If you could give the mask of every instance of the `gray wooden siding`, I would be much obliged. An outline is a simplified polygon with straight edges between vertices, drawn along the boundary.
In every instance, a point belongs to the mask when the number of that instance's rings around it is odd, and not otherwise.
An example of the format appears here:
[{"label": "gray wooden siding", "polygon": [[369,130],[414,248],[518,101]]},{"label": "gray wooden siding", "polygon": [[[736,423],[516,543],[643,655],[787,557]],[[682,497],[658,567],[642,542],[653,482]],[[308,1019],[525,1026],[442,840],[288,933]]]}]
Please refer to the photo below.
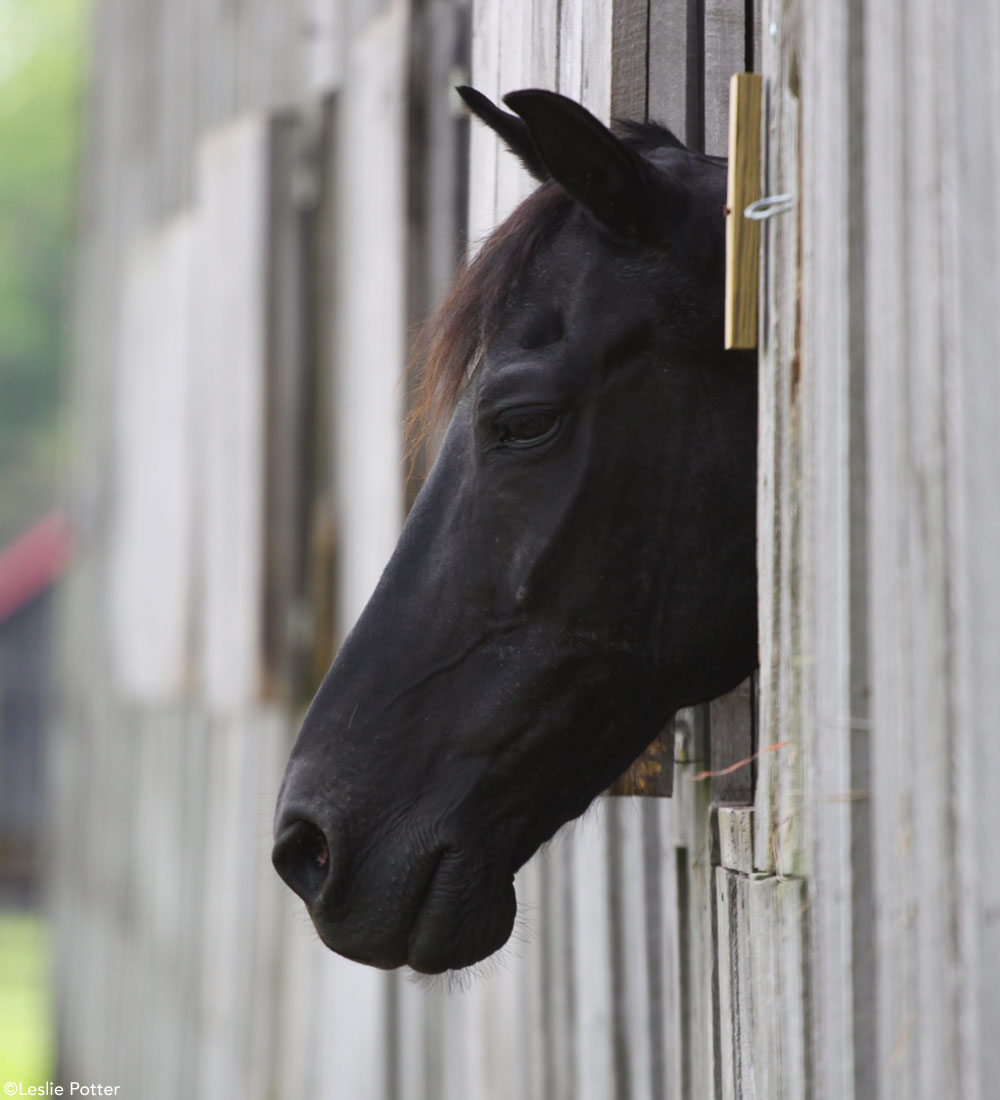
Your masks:
[{"label": "gray wooden siding", "polygon": [[[64,607],[53,774],[52,871],[60,1066],[65,1079],[112,1081],[134,1096],[363,1097],[367,1100],[606,1099],[989,1097],[997,1074],[998,767],[986,739],[1000,700],[1000,513],[995,505],[1000,423],[997,357],[1000,18],[984,3],[977,23],[953,5],[653,0],[358,0],[98,1],[77,282],[74,487],[81,556]],[[762,235],[759,491],[760,670],[755,684],[675,721],[673,798],[604,798],[525,867],[516,881],[522,916],[509,948],[464,988],[427,987],[350,964],[325,951],[269,865],[271,813],[287,749],[318,673],[367,597],[419,482],[402,463],[409,326],[438,302],[462,246],[472,249],[531,186],[520,165],[459,111],[451,86],[467,78],[490,96],[533,84],[572,94],[599,115],[649,115],[708,153],[725,152],[728,76],[750,62],[765,74],[764,194],[792,193],[795,209],[766,223]],[[731,774],[696,778],[757,754]]]}]

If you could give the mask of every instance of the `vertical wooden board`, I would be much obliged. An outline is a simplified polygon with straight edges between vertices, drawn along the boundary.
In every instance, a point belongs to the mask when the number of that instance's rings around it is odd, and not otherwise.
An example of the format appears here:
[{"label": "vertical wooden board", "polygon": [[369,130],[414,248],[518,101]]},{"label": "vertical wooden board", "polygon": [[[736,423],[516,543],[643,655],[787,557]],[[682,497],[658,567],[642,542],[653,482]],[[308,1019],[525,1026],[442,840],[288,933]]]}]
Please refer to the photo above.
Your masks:
[{"label": "vertical wooden board", "polygon": [[584,3],[579,26],[582,42],[582,60],[580,102],[600,119],[607,122],[611,114],[613,71],[613,0],[603,0],[599,4]]},{"label": "vertical wooden board", "polygon": [[636,798],[613,799],[608,816],[617,818],[612,847],[612,952],[615,965],[614,983],[616,1016],[614,1034],[621,1092],[636,1100],[653,1100],[654,1092],[652,1015],[652,975],[649,930],[651,918],[647,881],[655,872],[646,865],[646,847],[644,841],[644,817],[648,803]]},{"label": "vertical wooden board", "polygon": [[807,1021],[807,959],[804,949],[803,928],[806,904],[804,884],[801,880],[783,879],[774,876],[759,880],[740,878],[741,897],[746,899],[742,917],[748,922],[749,934],[744,943],[749,956],[746,978],[751,1012],[746,1022],[752,1047],[755,1092],[749,1095],[787,1100],[812,1094],[806,1053]]},{"label": "vertical wooden board", "polygon": [[752,830],[753,810],[751,806],[719,806],[716,811],[716,818],[719,837],[719,862],[722,867],[745,874],[751,874],[753,870],[753,839]]},{"label": "vertical wooden board", "polygon": [[321,1096],[318,1074],[325,1025],[320,1013],[321,975],[327,961],[327,951],[318,938],[301,901],[287,890],[279,906],[280,978],[275,992],[278,1012],[276,1030],[277,1055],[272,1073],[276,1082],[275,1096]]},{"label": "vertical wooden board", "polygon": [[261,759],[267,759],[268,724],[255,716],[248,719],[214,719],[209,726],[207,829],[205,834],[204,887],[200,951],[201,973],[202,1054],[199,1066],[200,1091],[204,1094],[263,1097],[269,1088],[270,1067],[262,1076],[254,1045],[263,1041],[262,1030],[256,1026],[256,1015],[267,1008],[257,995],[261,974],[260,935],[270,927],[268,908],[262,905],[262,875],[271,871],[262,858],[268,832],[261,829],[262,793],[260,789]]},{"label": "vertical wooden board", "polygon": [[727,156],[729,124],[729,91],[731,75],[745,71],[746,43],[746,6],[744,0],[705,0],[704,13],[704,151],[710,155]]},{"label": "vertical wooden board", "polygon": [[[798,482],[798,388],[800,371],[797,318],[799,249],[797,208],[766,222],[763,234],[763,271],[759,336],[758,550],[758,632],[760,645],[758,749],[786,739],[799,728],[795,673],[803,667],[794,618],[797,567],[798,512],[792,495]],[[775,28],[763,42],[762,72],[771,74],[765,85],[765,194],[798,193],[798,103],[793,71],[798,32],[793,11],[773,5],[764,20]],[[796,791],[801,792],[796,743],[758,758],[754,821],[755,867],[760,870],[801,868],[794,812]]]},{"label": "vertical wooden board", "polygon": [[611,118],[642,120],[647,119],[648,41],[650,0],[614,0],[613,9],[611,70],[612,78],[610,113]]},{"label": "vertical wooden board", "polygon": [[[502,96],[510,91],[533,86],[532,75],[532,62],[534,42],[534,9],[531,2],[520,4],[506,4],[501,8],[499,32],[499,91]],[[538,185],[517,159],[505,147],[501,145],[496,166],[495,224],[501,221]]]},{"label": "vertical wooden board", "polygon": [[[872,13],[867,26],[873,53],[866,75],[870,126],[867,145],[871,269],[868,287],[869,443],[871,457],[873,718],[878,734],[873,740],[873,794],[879,961],[881,1086],[886,1096],[930,1097],[950,1090],[961,1075],[953,1002],[939,993],[952,979],[954,961],[951,934],[955,919],[953,769],[948,538],[943,379],[939,353],[950,337],[941,308],[942,172],[944,126],[938,121],[929,140],[917,136],[920,128],[940,110],[939,85],[951,82],[938,63],[938,50],[951,32],[931,4]],[[895,129],[885,140],[876,140],[876,125],[891,121]]]},{"label": "vertical wooden board", "polygon": [[299,0],[294,4],[288,5],[289,35],[297,46],[292,64],[294,69],[292,86],[301,100],[311,96],[321,97],[335,90],[341,84],[343,69],[343,54],[347,40],[345,12],[345,5],[324,0]]},{"label": "vertical wooden board", "polygon": [[434,1082],[437,1087],[433,1094],[445,1100],[460,1100],[469,1095],[468,1082],[471,1070],[470,1063],[475,1054],[469,1047],[465,1030],[466,1005],[463,998],[453,995],[442,996],[437,1007],[435,1044],[438,1063]]},{"label": "vertical wooden board", "polygon": [[203,1049],[206,1039],[203,1023],[205,973],[202,964],[202,947],[205,937],[204,915],[206,894],[215,880],[208,871],[207,862],[211,846],[206,844],[209,827],[209,795],[214,778],[211,774],[212,743],[208,718],[195,707],[188,707],[185,712],[181,738],[181,793],[178,806],[180,860],[184,868],[184,888],[180,892],[182,900],[177,976],[181,989],[181,1044],[186,1053],[178,1068],[180,1093],[184,1095],[196,1095],[199,1087]]},{"label": "vertical wooden board", "polygon": [[406,7],[395,1],[363,28],[351,44],[339,140],[353,155],[338,158],[336,350],[335,475],[342,533],[338,601],[343,631],[353,624],[366,603],[397,540],[402,518],[402,388],[397,384],[406,365],[404,104]]},{"label": "vertical wooden board", "polygon": [[413,125],[412,112],[408,139],[411,168],[410,202],[419,208],[417,225],[411,225],[410,247],[417,261],[412,263],[409,290],[409,316],[418,323],[439,306],[451,284],[467,228],[469,168],[467,136],[473,121],[454,88],[461,80],[468,81],[469,45],[468,11],[448,1],[438,0],[411,21],[409,77],[409,98],[419,109],[417,124]]},{"label": "vertical wooden board", "polygon": [[730,772],[713,776],[711,780],[711,797],[714,802],[748,804],[753,800],[753,768],[750,758],[753,752],[752,737],[752,695],[749,678],[739,688],[709,704],[709,733],[711,745],[711,771],[723,772],[734,765],[741,765]]},{"label": "vertical wooden board", "polygon": [[743,1094],[743,1076],[741,1060],[741,1036],[742,1018],[740,997],[742,992],[738,971],[738,921],[736,905],[737,876],[718,866],[715,871],[717,927],[720,1030],[719,1057],[720,1079],[720,1095],[723,1100],[733,1100]]},{"label": "vertical wooden board", "polygon": [[212,791],[206,822],[201,957],[203,979],[200,987],[202,1035],[198,1090],[201,1095],[225,1095],[243,1083],[243,1067],[247,1051],[242,1047],[240,1017],[252,993],[245,966],[250,950],[250,937],[246,914],[250,882],[247,876],[247,857],[250,850],[243,840],[240,807],[243,794],[241,787],[247,747],[240,724],[232,719],[217,719],[209,724],[205,765],[209,774],[208,789]]},{"label": "vertical wooden board", "polygon": [[160,22],[156,32],[157,42],[155,74],[157,189],[156,213],[160,216],[176,211],[190,200],[193,187],[193,156],[197,85],[197,43],[194,7],[190,0],[180,0],[174,4],[161,6],[159,13]]},{"label": "vertical wooden board", "polygon": [[542,966],[541,990],[542,1048],[544,1055],[542,1097],[553,1100],[574,1100],[576,1089],[576,1069],[574,1061],[577,1004],[573,973],[574,944],[573,931],[572,848],[566,833],[556,837],[535,859],[539,862],[543,889],[539,922],[539,944]]},{"label": "vertical wooden board", "polygon": [[287,715],[278,707],[265,707],[254,715],[254,749],[245,780],[247,788],[247,820],[250,830],[244,841],[251,847],[256,876],[248,901],[253,913],[251,952],[246,964],[251,970],[253,988],[248,1025],[249,1031],[248,1073],[255,1096],[265,1098],[276,1094],[278,1051],[277,1042],[281,1009],[276,995],[281,983],[283,959],[280,937],[283,930],[281,916],[287,890],[271,865],[272,831],[275,804],[285,765],[289,735]]},{"label": "vertical wooden board", "polygon": [[[497,198],[497,176],[499,157],[505,155],[496,136],[485,126],[472,119],[470,133],[469,223],[468,230],[469,254],[473,253],[494,227]],[[496,103],[507,89],[500,89],[500,54],[501,0],[477,0],[472,10],[471,84]]]},{"label": "vertical wooden board", "polygon": [[192,554],[194,474],[191,452],[194,378],[191,357],[193,296],[190,287],[193,271],[193,221],[185,214],[137,243],[125,271],[114,417],[116,483],[115,512],[111,537],[110,599],[111,653],[117,689],[127,699],[162,702],[182,693],[187,686],[193,594]]},{"label": "vertical wooden board", "polygon": [[[584,21],[584,0],[562,0],[559,10],[557,68],[558,92],[580,101],[583,93]],[[597,112],[600,118],[599,108]]]},{"label": "vertical wooden board", "polygon": [[139,763],[136,788],[140,791],[131,860],[136,870],[137,889],[131,924],[140,945],[139,964],[136,968],[137,1003],[131,1020],[133,1049],[140,1054],[139,1076],[143,1095],[153,1099],[175,1095],[182,1088],[181,1075],[185,1054],[182,1041],[180,953],[183,949],[183,893],[176,886],[186,878],[180,821],[183,739],[182,732],[183,712],[169,712],[148,716],[137,724]]},{"label": "vertical wooden board", "polygon": [[[870,205],[867,347],[868,363],[880,365],[877,371],[869,370],[869,443],[872,467],[870,497],[873,521],[872,531],[873,717],[877,731],[872,752],[874,813],[879,1009],[879,1088],[884,1097],[921,1096],[921,1043],[915,1044],[918,1008],[916,924],[919,912],[915,862],[924,853],[914,853],[914,816],[920,812],[913,783],[912,753],[926,749],[913,740],[916,723],[909,683],[908,592],[906,581],[912,574],[906,508],[906,426],[905,415],[907,360],[906,253],[901,243],[908,239],[905,181],[907,176],[902,14],[895,5],[868,14],[865,37],[871,48],[866,59],[868,201]],[[873,131],[877,125],[887,127],[883,138],[876,142]]]},{"label": "vertical wooden board", "polygon": [[686,962],[681,957],[684,924],[681,905],[680,890],[682,880],[679,869],[682,852],[677,846],[676,807],[674,800],[656,800],[651,803],[655,841],[652,847],[660,872],[658,885],[661,938],[661,950],[658,973],[651,975],[652,988],[658,990],[661,1004],[661,1024],[659,1034],[653,1037],[654,1058],[658,1055],[659,1074],[654,1094],[664,1100],[685,1095],[683,1091],[686,1080],[684,1052],[682,1038],[686,1005],[683,999],[681,977],[686,971]]},{"label": "vertical wooden board", "polygon": [[689,101],[693,100],[698,84],[698,67],[700,62],[690,47],[689,0],[649,0],[648,58],[648,118],[667,126],[683,141],[694,143],[698,140],[689,121]]},{"label": "vertical wooden board", "polygon": [[198,310],[194,363],[198,381],[198,430],[200,442],[201,670],[204,695],[213,707],[232,709],[253,699],[259,690],[262,622],[266,362],[268,166],[268,128],[263,117],[248,116],[205,137],[199,153]]},{"label": "vertical wooden board", "polygon": [[236,10],[224,0],[208,0],[199,7],[198,43],[200,48],[198,89],[200,129],[202,133],[232,116],[236,103],[236,53],[232,14]]},{"label": "vertical wooden board", "polygon": [[512,1009],[519,1034],[522,1053],[518,1070],[518,1094],[530,1100],[554,1100],[545,1088],[545,1062],[548,1054],[543,1035],[544,1023],[543,1010],[545,975],[540,923],[543,919],[542,908],[545,902],[542,862],[536,858],[529,861],[518,873],[516,880],[518,904],[518,916],[509,951],[511,966],[517,977],[517,999]]},{"label": "vertical wooden board", "polygon": [[395,1077],[390,1094],[397,1100],[433,1100],[441,1095],[434,1076],[434,1064],[437,1059],[433,1033],[437,1006],[426,990],[417,986],[410,975],[399,971],[393,978],[395,985],[396,1038],[393,1059]]},{"label": "vertical wooden board", "polygon": [[389,1096],[389,1068],[386,1053],[389,1039],[388,1020],[388,974],[359,964],[327,952],[319,970],[318,1021],[316,1063],[317,1100],[338,1100],[342,1097],[361,1097],[384,1100]]},{"label": "vertical wooden board", "polygon": [[485,1100],[501,1100],[504,1096],[523,1095],[521,1073],[525,1052],[519,1017],[517,964],[508,947],[499,958],[485,965],[493,973],[483,977],[461,995],[464,1002],[463,1027],[459,1033],[465,1044],[465,1095],[481,1097]]},{"label": "vertical wooden board", "polygon": [[574,829],[572,837],[572,873],[573,985],[576,1002],[575,1065],[574,1079],[579,1100],[602,1100],[615,1094],[616,1084],[613,1042],[613,985],[610,934],[608,813],[612,802],[603,798],[597,801]]},{"label": "vertical wooden board", "polygon": [[994,309],[1000,293],[1000,206],[994,185],[1000,165],[1000,139],[988,121],[1000,103],[1000,74],[997,63],[1000,25],[995,10],[985,19],[956,24],[954,102],[950,104],[956,154],[945,161],[943,188],[949,204],[949,260],[945,269],[953,335],[945,350],[950,488],[949,528],[953,578],[956,835],[960,881],[955,895],[962,900],[959,933],[962,998],[958,1057],[968,1096],[985,1099],[1000,1074],[1000,1046],[993,1039],[1000,1031],[1000,988],[996,960],[1000,959],[1000,924],[993,915],[1000,912],[1000,801],[992,794],[1000,789],[1000,767],[991,746],[994,717],[1000,710],[1000,590],[1000,569],[994,549],[1000,544],[1000,515],[994,506],[995,472],[1000,466],[1000,383],[994,368],[1000,349]]},{"label": "vertical wooden board", "polygon": [[676,765],[674,796],[666,818],[672,822],[664,846],[674,845],[676,852],[674,871],[676,888],[672,893],[677,924],[677,1013],[680,1038],[677,1049],[682,1095],[716,1097],[717,997],[714,903],[715,892],[709,819],[710,784],[692,777],[705,767],[707,752],[707,708],[688,708],[677,713],[675,724],[677,757],[689,762]]},{"label": "vertical wooden board", "polygon": [[531,85],[537,87],[550,90],[558,90],[558,57],[560,0],[533,0],[532,48],[530,54]]},{"label": "vertical wooden board", "polygon": [[803,701],[809,718],[803,732],[810,863],[809,948],[813,1085],[819,1095],[875,1094],[874,1054],[875,971],[871,865],[867,621],[868,548],[863,340],[865,265],[863,250],[863,81],[858,77],[864,54],[859,12],[830,6],[803,9],[801,66],[811,93],[802,102],[802,323],[804,360],[814,366],[803,375],[803,471],[799,500],[808,568],[804,645],[809,657],[802,665]]},{"label": "vertical wooden board", "polygon": [[269,314],[266,428],[266,509],[263,647],[266,689],[270,698],[291,698],[297,688],[306,644],[296,625],[306,584],[308,513],[315,490],[312,474],[315,393],[313,245],[307,236],[314,223],[305,215],[305,161],[312,133],[302,120],[293,121],[286,116],[272,122],[270,145],[272,151],[268,307]]}]

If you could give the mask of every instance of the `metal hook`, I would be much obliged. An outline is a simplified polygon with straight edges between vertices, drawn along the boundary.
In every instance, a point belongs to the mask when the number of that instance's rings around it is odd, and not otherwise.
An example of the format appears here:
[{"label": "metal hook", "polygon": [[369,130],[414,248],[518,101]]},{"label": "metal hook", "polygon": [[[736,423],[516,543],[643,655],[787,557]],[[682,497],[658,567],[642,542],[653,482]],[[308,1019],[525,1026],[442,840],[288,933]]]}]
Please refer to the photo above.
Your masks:
[{"label": "metal hook", "polygon": [[789,193],[763,197],[748,205],[744,211],[744,217],[751,220],[763,221],[787,212],[793,209],[795,205],[795,196]]}]

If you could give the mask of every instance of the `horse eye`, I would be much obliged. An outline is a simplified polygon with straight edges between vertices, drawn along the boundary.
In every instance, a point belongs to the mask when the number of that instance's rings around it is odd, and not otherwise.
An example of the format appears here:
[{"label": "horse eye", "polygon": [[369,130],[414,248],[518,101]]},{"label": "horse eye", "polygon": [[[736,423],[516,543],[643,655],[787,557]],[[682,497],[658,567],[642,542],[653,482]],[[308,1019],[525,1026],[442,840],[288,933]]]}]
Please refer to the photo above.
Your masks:
[{"label": "horse eye", "polygon": [[504,444],[527,444],[537,442],[550,435],[559,423],[559,413],[548,409],[533,409],[507,413],[498,420],[497,426],[499,443]]}]

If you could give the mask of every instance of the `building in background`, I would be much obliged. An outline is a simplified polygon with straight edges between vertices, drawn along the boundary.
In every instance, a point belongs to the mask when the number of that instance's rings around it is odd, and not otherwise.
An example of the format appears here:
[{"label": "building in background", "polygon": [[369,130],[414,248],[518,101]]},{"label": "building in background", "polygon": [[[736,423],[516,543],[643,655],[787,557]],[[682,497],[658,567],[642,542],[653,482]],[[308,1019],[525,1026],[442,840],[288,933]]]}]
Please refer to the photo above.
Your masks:
[{"label": "building in background", "polygon": [[45,756],[51,709],[53,630],[57,583],[71,563],[72,546],[68,522],[62,514],[53,512],[0,551],[0,898],[36,901],[41,879],[41,854],[46,821]]}]

